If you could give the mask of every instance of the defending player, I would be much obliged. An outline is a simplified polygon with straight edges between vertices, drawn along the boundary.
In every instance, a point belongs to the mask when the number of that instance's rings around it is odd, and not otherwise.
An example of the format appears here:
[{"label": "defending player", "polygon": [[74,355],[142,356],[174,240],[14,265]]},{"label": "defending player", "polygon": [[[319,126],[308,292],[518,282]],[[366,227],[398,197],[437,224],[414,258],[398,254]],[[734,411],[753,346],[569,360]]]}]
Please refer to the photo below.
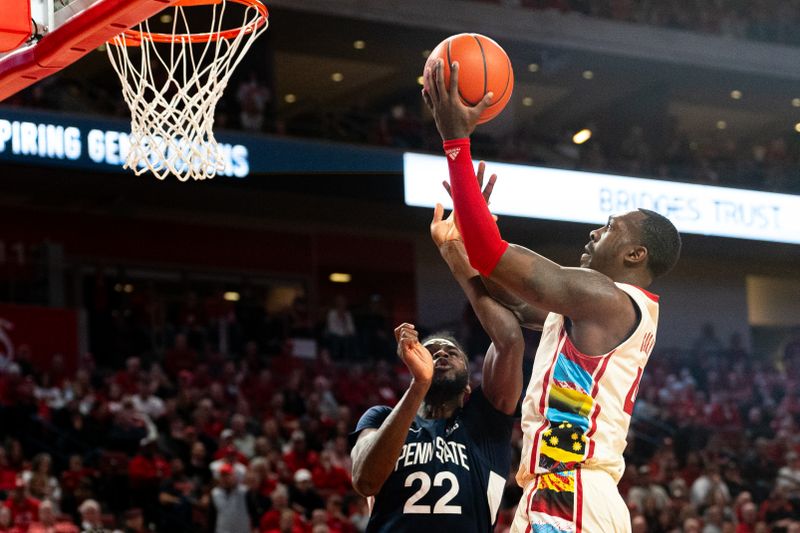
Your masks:
[{"label": "defending player", "polygon": [[488,295],[477,271],[470,267],[452,215],[443,221],[443,207],[437,206],[431,228],[433,240],[465,293],[492,342],[484,360],[482,385],[471,392],[469,382],[469,363],[464,351],[452,337],[438,335],[420,343],[414,325],[402,324],[395,331],[399,355],[411,372],[413,379],[407,391],[394,409],[383,406],[373,407],[362,416],[356,428],[357,442],[353,450],[353,484],[357,491],[370,499],[371,515],[367,532],[411,532],[490,532],[495,521],[511,462],[510,442],[514,411],[522,391],[521,365],[524,343],[516,317]]},{"label": "defending player", "polygon": [[[644,290],[656,278],[668,272],[677,261],[681,244],[679,233],[668,219],[654,212],[642,209],[611,217],[605,226],[592,231],[578,268],[565,268],[527,249],[503,241],[481,195],[472,164],[468,141],[481,111],[491,102],[491,92],[475,108],[463,105],[458,95],[458,65],[453,65],[450,89],[444,86],[441,63],[425,73],[423,97],[432,111],[443,141],[450,172],[450,187],[469,261],[483,275],[517,297],[516,309],[534,308],[549,311],[523,406],[523,454],[516,480],[524,490],[511,531],[605,533],[630,531],[629,512],[616,487],[624,469],[623,451],[639,382],[655,341],[658,318],[658,297]],[[565,190],[564,201],[569,202],[569,193]]]}]

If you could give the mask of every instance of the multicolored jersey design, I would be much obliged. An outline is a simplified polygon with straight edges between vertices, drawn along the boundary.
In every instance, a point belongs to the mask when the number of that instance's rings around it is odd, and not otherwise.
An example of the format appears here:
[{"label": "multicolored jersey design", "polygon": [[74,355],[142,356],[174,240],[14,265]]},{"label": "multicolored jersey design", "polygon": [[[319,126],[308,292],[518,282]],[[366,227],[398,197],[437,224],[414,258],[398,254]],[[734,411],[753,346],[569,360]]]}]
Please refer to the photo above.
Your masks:
[{"label": "multicolored jersey design", "polygon": [[624,472],[623,452],[634,403],[643,371],[655,342],[659,310],[658,297],[634,286],[618,283],[618,287],[629,295],[639,309],[640,319],[636,330],[615,349],[601,356],[588,356],[577,350],[568,337],[563,316],[551,312],[545,323],[532,374],[522,406],[522,428],[524,435],[522,459],[517,476],[518,485],[524,487],[539,474],[569,471],[582,467],[606,470],[617,483]]}]

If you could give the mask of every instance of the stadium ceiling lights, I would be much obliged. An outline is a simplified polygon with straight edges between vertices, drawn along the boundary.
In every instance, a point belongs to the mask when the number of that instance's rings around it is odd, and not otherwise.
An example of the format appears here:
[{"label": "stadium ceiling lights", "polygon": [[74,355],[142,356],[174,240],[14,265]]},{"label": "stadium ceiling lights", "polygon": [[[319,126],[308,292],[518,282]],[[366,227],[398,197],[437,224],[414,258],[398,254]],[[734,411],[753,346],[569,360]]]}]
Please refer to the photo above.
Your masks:
[{"label": "stadium ceiling lights", "polygon": [[589,128],[585,128],[574,134],[572,141],[577,145],[583,144],[589,140],[592,136],[592,132]]}]

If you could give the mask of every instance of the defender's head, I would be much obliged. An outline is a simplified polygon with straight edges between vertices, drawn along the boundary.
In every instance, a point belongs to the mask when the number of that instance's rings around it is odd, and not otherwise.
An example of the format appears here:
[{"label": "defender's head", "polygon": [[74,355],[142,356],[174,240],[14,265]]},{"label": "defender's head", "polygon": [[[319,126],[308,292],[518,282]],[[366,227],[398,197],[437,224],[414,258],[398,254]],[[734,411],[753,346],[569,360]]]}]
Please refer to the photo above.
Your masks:
[{"label": "defender's head", "polygon": [[446,332],[432,334],[423,340],[422,345],[430,351],[434,361],[434,376],[427,397],[431,402],[445,401],[470,392],[469,381],[469,361],[463,349],[453,336]]}]

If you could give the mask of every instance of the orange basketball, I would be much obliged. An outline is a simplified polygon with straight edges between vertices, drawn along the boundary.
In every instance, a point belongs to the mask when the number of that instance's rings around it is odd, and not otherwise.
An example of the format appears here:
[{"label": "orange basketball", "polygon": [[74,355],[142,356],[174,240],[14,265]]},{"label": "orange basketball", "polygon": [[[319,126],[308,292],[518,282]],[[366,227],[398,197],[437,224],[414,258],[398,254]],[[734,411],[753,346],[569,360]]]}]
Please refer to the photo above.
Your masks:
[{"label": "orange basketball", "polygon": [[465,33],[451,36],[440,43],[429,56],[426,63],[426,68],[433,68],[435,59],[441,58],[444,63],[443,69],[445,86],[449,88],[450,78],[450,65],[457,61],[460,67],[459,74],[459,94],[464,104],[472,106],[477,105],[488,91],[494,93],[492,104],[481,114],[478,124],[485,123],[499,114],[507,104],[513,91],[514,81],[512,65],[505,51],[494,40],[479,34]]}]

